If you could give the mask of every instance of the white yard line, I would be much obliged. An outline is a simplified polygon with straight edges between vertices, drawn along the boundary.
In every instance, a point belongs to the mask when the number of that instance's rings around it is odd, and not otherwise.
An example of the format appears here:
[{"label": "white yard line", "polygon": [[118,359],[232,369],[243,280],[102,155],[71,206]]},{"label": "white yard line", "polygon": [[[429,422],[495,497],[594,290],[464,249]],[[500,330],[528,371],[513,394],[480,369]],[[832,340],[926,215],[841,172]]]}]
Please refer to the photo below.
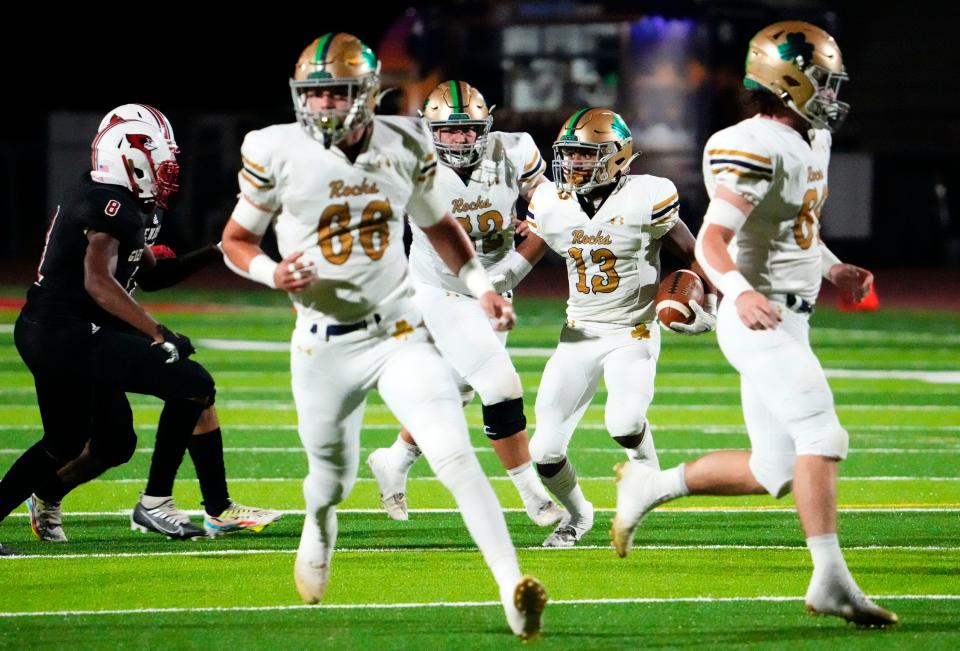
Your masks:
[{"label": "white yard line", "polygon": [[[30,554],[0,557],[0,562],[6,561],[80,559],[107,559],[130,558],[230,556],[281,554],[285,555],[296,554],[295,549],[230,549],[210,550],[184,549],[179,551],[55,554]],[[632,549],[646,551],[686,551],[697,550],[712,551],[741,550],[758,551],[767,550],[808,552],[807,547],[802,545],[716,545],[637,545]],[[378,548],[338,548],[336,553],[360,555],[373,554],[472,553],[479,550],[471,545],[466,547]],[[869,546],[844,546],[844,551],[898,551],[921,552],[960,552],[960,546],[934,546],[873,545]],[[516,547],[522,551],[540,551],[548,553],[569,553],[588,550],[612,550],[611,545],[580,545],[569,548],[545,548],[541,546]],[[194,546],[186,542],[186,546],[199,547],[214,543],[202,538]]]},{"label": "white yard line", "polygon": [[[732,507],[667,507],[657,508],[656,513],[681,514],[702,514],[719,513],[724,514],[757,513],[795,514],[794,508],[756,506]],[[840,507],[837,512],[846,513],[960,513],[960,507],[913,506],[894,505]],[[123,509],[115,511],[64,511],[70,518],[94,516],[117,517],[129,517],[133,509]],[[412,514],[459,514],[459,510],[452,508],[412,508],[407,511]],[[346,508],[337,510],[337,514],[383,514],[383,508]],[[305,515],[304,509],[276,509],[281,513],[289,515]],[[501,508],[503,513],[527,513],[523,508]],[[29,512],[13,512],[7,517],[14,518],[28,518]],[[181,510],[189,516],[201,516],[204,512],[197,510]],[[596,513],[615,513],[615,508],[595,508]]]},{"label": "white yard line", "polygon": [[[851,476],[839,477],[839,481],[848,482],[870,481],[875,482],[900,482],[917,481],[950,482],[960,481],[960,477],[923,477],[901,476],[867,476],[863,477]],[[291,482],[302,483],[303,477],[267,477],[263,478],[247,477],[229,478],[229,483],[274,483]],[[120,479],[101,479],[95,481],[98,483],[115,484],[137,484],[146,482],[144,478],[124,478]],[[579,481],[612,481],[614,476],[578,476]],[[410,477],[407,482],[437,482],[436,477]],[[505,476],[491,476],[487,479],[492,482],[512,482],[512,478]],[[358,477],[355,481],[361,483],[370,483],[376,481],[370,477]]]},{"label": "white yard line", "polygon": [[[501,607],[500,601],[471,601],[467,602],[429,602],[395,603],[292,605],[264,606],[155,608],[112,610],[77,610],[18,612],[0,612],[0,617],[8,618],[29,617],[54,617],[122,615],[199,613],[203,612],[224,613],[293,611],[298,610],[352,610]],[[797,596],[735,596],[731,597],[656,597],[550,600],[551,606],[606,604],[616,605],[639,604],[674,604],[693,603],[698,604],[779,602],[799,602],[804,598]],[[960,601],[960,595],[950,594],[902,594],[898,595],[869,595],[871,599],[886,601],[903,600],[936,601]]]},{"label": "white yard line", "polygon": [[[960,447],[949,447],[947,448],[851,448],[848,453],[859,454],[906,455],[914,454],[933,455],[960,455]],[[234,454],[284,454],[303,453],[304,449],[300,447],[225,447],[223,452]],[[657,452],[661,454],[704,454],[716,451],[716,448],[657,448]],[[608,448],[574,448],[576,454],[606,454],[623,456],[623,449],[615,447]],[[25,449],[17,448],[0,448],[0,455],[21,455]],[[490,447],[478,447],[473,449],[476,454],[492,454],[496,452]],[[135,451],[136,454],[153,454],[153,448],[140,448]],[[377,448],[360,448],[361,453],[372,451]]]}]

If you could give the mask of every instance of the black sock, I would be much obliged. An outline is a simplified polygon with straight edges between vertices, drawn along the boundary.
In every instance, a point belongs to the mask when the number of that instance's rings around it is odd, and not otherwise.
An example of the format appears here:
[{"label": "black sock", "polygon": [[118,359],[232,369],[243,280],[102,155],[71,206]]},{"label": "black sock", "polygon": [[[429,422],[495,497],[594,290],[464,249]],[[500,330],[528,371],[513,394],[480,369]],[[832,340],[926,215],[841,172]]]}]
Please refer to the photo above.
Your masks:
[{"label": "black sock", "polygon": [[166,402],[160,416],[146,491],[148,496],[159,497],[172,495],[174,482],[188,445],[193,430],[201,413],[205,407],[198,402],[186,400],[171,400]]},{"label": "black sock", "polygon": [[40,442],[31,447],[18,458],[0,481],[0,520],[2,520],[21,504],[40,486],[56,485],[58,478],[56,472],[60,464],[49,456]]},{"label": "black sock", "polygon": [[188,444],[188,449],[196,471],[206,513],[215,517],[220,515],[229,505],[229,498],[225,470],[221,429],[217,428],[209,432],[198,435],[192,435]]}]

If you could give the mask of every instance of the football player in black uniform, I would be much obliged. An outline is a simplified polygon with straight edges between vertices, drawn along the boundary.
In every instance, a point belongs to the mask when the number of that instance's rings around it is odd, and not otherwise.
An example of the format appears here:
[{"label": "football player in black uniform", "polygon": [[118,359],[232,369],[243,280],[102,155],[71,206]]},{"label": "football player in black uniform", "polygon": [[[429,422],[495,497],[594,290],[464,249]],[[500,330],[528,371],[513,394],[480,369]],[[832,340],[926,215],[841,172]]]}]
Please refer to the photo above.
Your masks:
[{"label": "football player in black uniform", "polygon": [[[187,515],[175,507],[172,497],[172,487],[185,450],[154,453],[146,490],[141,496],[131,516],[131,528],[145,532],[151,531],[175,537],[190,537],[206,533],[213,536],[240,530],[259,531],[281,517],[281,512],[243,505],[229,498],[224,465],[222,435],[215,407],[211,405],[202,412],[186,447],[195,466],[204,503],[204,529],[194,526]],[[136,285],[147,291],[154,291],[172,286],[205,266],[223,259],[217,246],[211,245],[178,257],[166,247],[155,245],[167,208],[154,205],[145,233],[145,243],[155,254],[156,266],[142,266],[136,277]],[[66,541],[62,525],[61,503],[62,495],[50,493],[34,493],[27,501],[34,533],[42,540]],[[124,104],[108,112],[100,123],[99,132],[118,122],[129,120],[140,120],[157,128],[174,156],[179,153],[172,126],[166,116],[154,107],[143,104]]]},{"label": "football player in black uniform", "polygon": [[[137,445],[126,391],[155,395],[165,401],[159,424],[147,493],[160,503],[138,503],[132,525],[179,538],[202,534],[172,503],[172,484],[192,432],[202,423],[201,414],[213,414],[214,383],[203,367],[187,358],[194,351],[188,339],[160,325],[130,297],[139,266],[153,267],[152,253],[144,244],[160,229],[153,208],[163,209],[177,188],[178,165],[173,151],[157,128],[141,120],[113,124],[99,133],[93,145],[93,170],[82,177],[76,192],[53,219],[38,274],[15,329],[15,344],[35,378],[45,436],[17,460],[0,483],[0,520],[32,492],[50,498],[61,497],[74,487],[129,459]],[[160,265],[152,275],[157,287],[177,281],[192,265]],[[222,442],[219,458],[222,469]]]}]

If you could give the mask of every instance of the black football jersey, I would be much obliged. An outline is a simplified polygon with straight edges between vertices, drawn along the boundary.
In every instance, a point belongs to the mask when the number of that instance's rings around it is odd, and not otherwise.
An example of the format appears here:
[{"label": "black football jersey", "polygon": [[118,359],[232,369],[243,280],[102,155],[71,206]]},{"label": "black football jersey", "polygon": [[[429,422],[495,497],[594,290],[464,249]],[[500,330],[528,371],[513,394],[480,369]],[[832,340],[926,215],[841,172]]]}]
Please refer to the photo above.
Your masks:
[{"label": "black football jersey", "polygon": [[152,234],[154,240],[159,229],[159,220],[144,212],[141,205],[128,190],[120,186],[98,183],[91,180],[88,173],[84,173],[75,189],[57,209],[48,231],[46,244],[38,269],[37,279],[28,292],[25,313],[34,318],[67,318],[78,319],[101,325],[116,322],[115,318],[100,307],[86,291],[84,285],[84,261],[88,244],[87,233],[91,231],[106,233],[116,238],[119,243],[117,266],[114,276],[118,283],[128,291],[133,290],[145,243],[147,229],[156,229]]}]

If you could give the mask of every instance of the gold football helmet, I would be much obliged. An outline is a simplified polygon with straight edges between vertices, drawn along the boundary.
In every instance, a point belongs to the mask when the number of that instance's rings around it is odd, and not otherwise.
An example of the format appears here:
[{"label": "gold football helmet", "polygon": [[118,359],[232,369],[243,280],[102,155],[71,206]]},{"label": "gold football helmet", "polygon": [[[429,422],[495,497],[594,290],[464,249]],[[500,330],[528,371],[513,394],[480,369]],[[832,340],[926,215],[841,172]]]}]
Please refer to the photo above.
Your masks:
[{"label": "gold football helmet", "polygon": [[802,117],[814,127],[836,131],[849,111],[849,104],[838,101],[840,83],[849,79],[844,67],[840,50],[835,40],[823,29],[802,21],[782,21],[764,28],[754,36],[749,45],[744,83],[748,89],[765,88],[778,96],[784,104]]},{"label": "gold football helmet", "polygon": [[596,188],[616,181],[620,174],[628,171],[631,163],[640,153],[634,154],[631,131],[621,117],[610,109],[602,108],[586,108],[578,111],[566,121],[553,145],[554,158],[552,168],[555,183],[563,191],[585,194]]},{"label": "gold football helmet", "polygon": [[[482,155],[493,121],[491,112],[494,107],[488,107],[481,93],[465,81],[457,80],[448,80],[440,84],[429,94],[420,113],[432,133],[440,161],[449,166],[459,168],[469,167],[476,164]],[[474,142],[454,143],[441,143],[440,132],[442,128],[453,128],[473,131],[476,135]]]},{"label": "gold football helmet", "polygon": [[[323,143],[327,148],[339,142],[348,134],[367,125],[372,121],[378,99],[380,63],[371,49],[354,36],[346,33],[327,33],[309,44],[298,59],[290,85],[296,114],[299,122],[309,135]],[[346,96],[348,107],[310,110],[308,99],[325,90],[336,96]]]}]

